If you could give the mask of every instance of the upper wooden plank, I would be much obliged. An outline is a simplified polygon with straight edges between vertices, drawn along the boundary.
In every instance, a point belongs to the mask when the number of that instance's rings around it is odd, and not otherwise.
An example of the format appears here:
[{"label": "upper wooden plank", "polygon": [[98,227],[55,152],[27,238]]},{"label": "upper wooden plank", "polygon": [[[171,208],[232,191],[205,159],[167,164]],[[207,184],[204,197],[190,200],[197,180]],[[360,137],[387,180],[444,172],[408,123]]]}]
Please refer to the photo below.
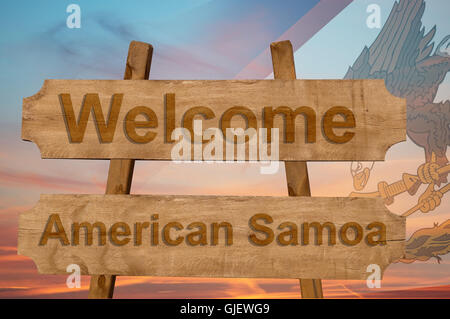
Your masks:
[{"label": "upper wooden plank", "polygon": [[[383,80],[262,80],[228,81],[94,80],[46,80],[41,90],[35,95],[24,99],[22,121],[22,139],[32,141],[40,148],[42,158],[139,159],[170,160],[172,149],[176,142],[171,141],[171,131],[177,127],[189,127],[193,119],[202,119],[203,130],[210,128],[225,129],[228,123],[233,128],[251,126],[257,129],[268,126],[273,118],[273,128],[279,128],[279,160],[288,161],[371,160],[383,160],[387,149],[392,145],[406,139],[406,100],[392,96],[386,89]],[[347,121],[347,128],[335,128],[333,123]],[[293,122],[283,115],[299,110],[299,115],[292,114]],[[346,118],[341,115],[343,109],[346,113]],[[224,147],[224,160],[227,155]],[[83,104],[85,112],[81,114]]]}]

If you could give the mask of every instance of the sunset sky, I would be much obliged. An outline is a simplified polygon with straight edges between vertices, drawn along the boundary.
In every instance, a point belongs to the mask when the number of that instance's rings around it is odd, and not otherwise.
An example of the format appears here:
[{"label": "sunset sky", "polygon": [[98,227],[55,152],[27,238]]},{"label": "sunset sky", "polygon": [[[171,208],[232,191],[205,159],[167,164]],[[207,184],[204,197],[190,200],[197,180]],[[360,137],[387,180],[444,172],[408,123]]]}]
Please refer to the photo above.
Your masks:
[{"label": "sunset sky", "polygon": [[[105,190],[108,162],[99,160],[42,160],[37,145],[20,140],[22,99],[38,92],[45,79],[122,79],[129,42],[135,40],[151,43],[154,48],[150,79],[196,79],[273,78],[268,48],[271,42],[290,39],[294,46],[297,78],[316,79],[341,79],[365,47],[374,41],[380,30],[367,28],[367,6],[374,3],[380,5],[382,25],[392,8],[394,0],[357,0],[353,1],[313,0],[302,1],[234,0],[105,1],[10,0],[2,2],[0,38],[0,82],[1,86],[0,117],[0,298],[86,298],[90,279],[84,276],[80,290],[66,288],[66,276],[39,275],[31,259],[17,255],[17,231],[18,215],[34,206],[42,193],[102,194]],[[131,193],[136,194],[199,194],[288,196],[283,163],[276,175],[260,175],[258,164],[177,164],[169,162],[138,161],[135,168]],[[262,279],[218,279],[139,277],[119,277],[116,282],[115,298],[299,298],[298,280]],[[397,263],[387,268],[381,289],[368,289],[364,281],[323,281],[324,297],[360,298],[365,297],[450,297],[450,254],[446,254],[439,264],[436,259],[409,264]],[[416,174],[417,167],[425,161],[424,150],[409,140],[389,148],[385,162],[376,162],[365,191],[375,191],[379,181],[396,182],[405,173]],[[350,162],[308,162],[312,196],[347,196],[353,189]],[[438,43],[450,32],[450,2],[446,0],[428,0],[422,22],[427,33],[435,24],[437,29],[434,41]],[[416,213],[407,218],[407,238],[419,228],[428,228],[450,219],[450,194],[446,194],[438,208],[427,214]],[[423,185],[415,196],[401,194],[388,209],[400,215],[418,202],[418,196],[425,190]],[[69,29],[66,25],[66,8],[72,2],[81,6],[81,29]],[[450,99],[450,76],[440,86],[435,102]]]}]

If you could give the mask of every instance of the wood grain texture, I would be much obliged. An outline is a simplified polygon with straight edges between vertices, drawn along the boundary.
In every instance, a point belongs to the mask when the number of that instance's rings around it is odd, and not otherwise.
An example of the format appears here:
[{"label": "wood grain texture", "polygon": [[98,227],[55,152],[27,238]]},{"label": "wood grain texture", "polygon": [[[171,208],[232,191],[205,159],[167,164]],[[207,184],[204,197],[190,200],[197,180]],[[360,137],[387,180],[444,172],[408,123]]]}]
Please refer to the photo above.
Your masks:
[{"label": "wood grain texture", "polygon": [[[255,114],[257,129],[263,126],[262,118],[263,108],[285,106],[294,110],[303,106],[311,108],[316,115],[315,128],[315,142],[305,143],[305,121],[303,115],[298,115],[295,121],[295,141],[291,143],[284,143],[284,121],[282,115],[274,115],[274,127],[280,128],[280,160],[288,161],[355,160],[383,160],[389,146],[406,139],[406,100],[392,96],[386,89],[383,80],[258,80],[236,81],[158,81],[58,80],[46,80],[40,92],[33,96],[24,99],[23,107],[22,138],[36,143],[40,149],[42,158],[86,158],[109,159],[114,158],[170,160],[173,144],[165,140],[165,97],[167,93],[175,93],[175,126],[181,127],[184,114],[189,109],[200,106],[209,108],[214,114],[211,119],[203,119],[203,129],[212,127],[220,128],[222,115],[231,108],[237,106],[245,106]],[[101,141],[91,114],[84,123],[86,127],[82,143],[71,143],[69,137],[65,122],[71,122],[63,114],[63,105],[68,98],[60,98],[60,94],[70,94],[75,118],[71,117],[73,122],[78,117],[84,96],[89,93],[98,94],[102,112],[106,118],[113,100],[112,96],[123,94],[123,99],[114,100],[120,106],[117,123],[113,136]],[[338,136],[349,130],[355,134],[350,141],[340,144],[329,141],[324,134],[322,124],[324,113],[335,106],[347,107],[355,116],[356,127],[350,129],[338,128],[333,130]],[[157,133],[153,140],[145,144],[133,142],[125,133],[126,124],[124,119],[128,111],[138,106],[147,106],[154,112],[158,127],[150,128],[137,128],[143,132]],[[231,127],[241,127],[245,125],[244,120],[239,114],[231,118]],[[92,102],[92,97],[85,99]]]},{"label": "wood grain texture", "polygon": [[[146,43],[135,41],[131,41],[128,52],[126,66],[124,76],[124,80],[145,80],[149,78],[153,49],[151,45]],[[130,192],[132,179],[134,168],[135,159],[111,159],[108,174],[106,190],[105,194],[129,194]],[[115,275],[97,275],[91,277],[88,297],[93,299],[104,298],[112,298],[116,279]]]},{"label": "wood grain texture", "polygon": [[[295,80],[296,76],[295,63],[292,45],[290,41],[281,41],[279,42],[271,43],[270,47],[271,51],[272,61],[275,79]],[[285,162],[285,171],[289,196],[311,196],[308,171],[306,162],[302,161],[303,162]],[[302,298],[323,298],[322,284],[320,279],[299,279]]]},{"label": "wood grain texture", "polygon": [[[275,278],[365,279],[368,275],[365,270],[369,264],[378,264],[383,271],[391,263],[403,256],[405,232],[405,218],[392,214],[385,208],[381,199],[351,198],[271,197],[199,196],[114,195],[42,195],[39,203],[31,210],[20,215],[18,249],[19,254],[31,257],[35,262],[41,274],[66,274],[66,266],[74,263],[80,265],[83,274],[172,276],[193,277],[240,277]],[[258,246],[250,242],[249,235],[256,234],[258,238],[264,239],[264,235],[251,229],[249,221],[254,214],[269,214],[273,219],[273,223],[258,222],[269,227],[277,234],[282,230],[277,230],[278,224],[289,221],[300,226],[303,222],[333,223],[338,231],[347,222],[358,222],[364,230],[364,238],[368,234],[367,225],[375,221],[386,224],[386,245],[368,246],[366,239],[353,246],[346,245],[339,238],[333,246],[326,240],[328,233],[325,229],[323,245],[317,245],[312,236],[309,244],[282,245],[275,239],[266,246]],[[107,236],[112,236],[112,224],[120,222],[127,223],[131,230],[128,244],[119,246],[109,239],[102,245],[94,229],[92,245],[87,246],[82,235],[78,245],[74,241],[75,235],[70,236],[72,224],[78,222],[102,222],[109,231]],[[191,245],[184,241],[174,247],[162,239],[163,228],[170,222],[179,222],[184,228],[178,231],[172,229],[170,235],[172,239],[189,234],[193,230],[186,230],[190,222],[201,222],[207,224],[208,240],[207,245]],[[46,224],[53,213],[58,215],[70,241],[70,245],[63,245],[59,239],[50,238],[45,245],[41,242]],[[137,244],[135,222],[151,222],[151,214],[159,214],[159,243],[151,245],[150,227],[143,232],[142,241]],[[212,245],[209,224],[227,222],[232,225],[233,244],[226,246],[223,234],[219,233],[218,245]],[[350,232],[349,237],[355,236]]]}]

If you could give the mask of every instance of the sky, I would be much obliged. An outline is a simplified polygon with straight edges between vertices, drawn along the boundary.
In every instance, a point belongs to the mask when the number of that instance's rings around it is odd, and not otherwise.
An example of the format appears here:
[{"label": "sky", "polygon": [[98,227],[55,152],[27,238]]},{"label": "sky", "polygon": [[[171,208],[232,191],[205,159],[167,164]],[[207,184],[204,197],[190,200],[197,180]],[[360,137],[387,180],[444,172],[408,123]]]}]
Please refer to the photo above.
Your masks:
[{"label": "sky", "polygon": [[[36,145],[20,140],[22,99],[39,91],[45,79],[122,79],[129,42],[135,40],[151,43],[154,48],[150,79],[199,79],[272,78],[268,48],[271,42],[288,39],[293,43],[297,78],[312,79],[342,78],[364,48],[374,41],[381,29],[369,29],[366,24],[368,4],[380,5],[382,25],[395,2],[390,0],[321,1],[317,0],[297,1],[239,0],[103,1],[9,0],[3,1],[0,16],[0,91],[2,98],[0,102],[0,234],[0,298],[55,298],[86,297],[89,286],[88,277],[83,277],[81,289],[68,289],[65,284],[66,276],[39,275],[31,259],[16,254],[18,214],[35,206],[41,193],[104,193],[108,168],[108,161],[85,160],[42,160]],[[283,164],[276,175],[260,175],[258,164],[175,164],[170,162],[138,161],[135,168],[132,189],[133,194],[180,194],[257,195],[288,196]],[[252,279],[213,279],[138,277],[118,277],[116,284],[115,298],[299,298],[298,280]],[[324,296],[352,298],[385,296],[450,296],[450,257],[447,253],[439,264],[435,259],[410,264],[396,263],[387,268],[381,289],[368,289],[363,281],[323,281]],[[375,191],[379,181],[396,182],[405,172],[414,174],[425,159],[423,150],[409,140],[389,148],[385,162],[376,162],[365,191]],[[347,196],[353,189],[349,162],[309,162],[308,166],[312,196]],[[433,41],[438,42],[450,33],[450,2],[443,0],[428,0],[422,22],[428,32],[436,24],[437,30]],[[407,236],[419,229],[450,219],[450,201],[445,196],[440,206],[428,214],[416,213],[407,219]],[[66,25],[66,7],[73,2],[81,7],[81,29],[69,29]],[[416,203],[422,187],[416,196],[400,195],[388,209],[400,215]],[[450,76],[441,85],[435,101],[450,100]]]}]

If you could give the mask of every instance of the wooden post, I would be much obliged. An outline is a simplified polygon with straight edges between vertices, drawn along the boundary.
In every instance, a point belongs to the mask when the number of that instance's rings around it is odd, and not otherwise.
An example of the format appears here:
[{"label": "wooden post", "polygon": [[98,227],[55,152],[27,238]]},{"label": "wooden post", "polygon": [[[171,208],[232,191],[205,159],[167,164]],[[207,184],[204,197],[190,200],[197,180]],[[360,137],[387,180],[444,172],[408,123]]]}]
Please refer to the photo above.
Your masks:
[{"label": "wooden post", "polygon": [[[282,41],[278,42],[275,42],[270,45],[271,51],[274,77],[275,79],[296,80],[296,75],[293,53],[293,49],[290,41]],[[307,166],[307,162],[289,162],[285,161],[285,169],[289,196],[311,196]],[[323,298],[321,279],[299,279],[302,298]]]},{"label": "wooden post", "polygon": [[[145,80],[149,78],[153,49],[152,45],[142,42],[133,41],[130,43],[124,76],[124,80]],[[131,186],[135,160],[131,159],[112,159],[110,162],[106,190],[105,194],[129,194]],[[114,290],[116,275],[96,275],[91,277],[89,293],[88,297],[93,299],[98,298],[112,298]]]}]

